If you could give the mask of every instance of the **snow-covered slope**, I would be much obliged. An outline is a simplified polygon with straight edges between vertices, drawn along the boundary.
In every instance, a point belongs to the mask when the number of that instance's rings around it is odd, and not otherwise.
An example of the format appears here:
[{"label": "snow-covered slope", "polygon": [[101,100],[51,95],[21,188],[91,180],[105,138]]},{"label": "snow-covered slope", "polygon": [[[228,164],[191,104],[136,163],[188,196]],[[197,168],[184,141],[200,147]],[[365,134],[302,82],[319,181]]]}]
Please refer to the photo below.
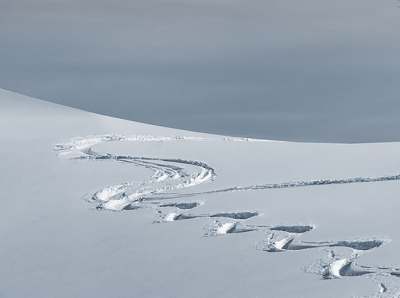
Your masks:
[{"label": "snow-covered slope", "polygon": [[400,237],[398,233],[400,176],[399,143],[388,143],[355,145],[288,143],[208,135],[153,126],[106,117],[44,102],[0,89],[0,219],[0,297],[355,297],[395,297],[400,291]]}]

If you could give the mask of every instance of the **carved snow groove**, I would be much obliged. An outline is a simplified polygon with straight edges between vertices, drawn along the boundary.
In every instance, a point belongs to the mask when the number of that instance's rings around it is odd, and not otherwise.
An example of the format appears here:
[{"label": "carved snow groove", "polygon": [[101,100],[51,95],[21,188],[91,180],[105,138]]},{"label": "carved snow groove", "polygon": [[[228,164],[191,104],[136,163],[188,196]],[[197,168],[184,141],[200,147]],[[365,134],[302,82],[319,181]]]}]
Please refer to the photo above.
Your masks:
[{"label": "carved snow groove", "polygon": [[298,225],[290,226],[285,226],[281,225],[279,226],[271,227],[270,230],[277,231],[279,231],[291,233],[304,233],[312,230],[313,228],[314,230],[314,226],[307,225],[301,226],[303,225],[296,226]]},{"label": "carved snow groove", "polygon": [[[336,256],[333,250],[329,255],[327,259],[323,260],[319,260],[319,263],[314,263],[310,268],[306,268],[305,272],[316,273],[315,268],[319,267],[319,272],[324,279],[329,279],[347,277],[363,276],[365,275],[386,277],[393,276],[397,276],[399,273],[399,269],[394,267],[392,268],[388,267],[383,269],[384,268],[377,267],[361,265],[355,262],[359,257],[363,255],[363,252],[358,252],[354,251],[349,255],[346,256],[342,251],[342,256]],[[389,289],[382,282],[378,283],[381,288],[382,293],[386,292]],[[313,266],[314,272],[311,271]]]},{"label": "carved snow groove", "polygon": [[222,235],[231,234],[243,233],[255,231],[261,231],[254,226],[253,227],[242,224],[244,223],[238,222],[227,222],[219,220],[215,221],[210,225],[206,227],[208,231],[204,236],[206,237]]},{"label": "carved snow groove", "polygon": [[285,235],[303,233],[310,231],[315,227],[311,225],[281,225],[277,226],[259,225],[253,225],[245,224],[244,221],[226,221],[219,219],[210,224],[205,228],[209,230],[204,236],[216,236],[225,234],[229,234],[251,232],[261,232],[270,235],[271,240],[277,233],[281,232]]},{"label": "carved snow groove", "polygon": [[[388,240],[376,238],[347,240],[310,242],[296,240],[299,236],[314,229],[314,225],[246,225],[244,221],[259,215],[260,212],[245,211],[241,212],[224,212],[200,214],[188,214],[183,212],[199,207],[202,203],[189,201],[171,201],[174,199],[194,197],[198,195],[209,195],[230,192],[247,191],[357,183],[364,183],[400,180],[400,174],[372,177],[360,177],[343,179],[296,181],[245,186],[236,186],[204,192],[180,194],[171,192],[212,181],[217,177],[213,167],[203,162],[176,158],[160,158],[117,155],[95,152],[91,147],[100,143],[120,141],[143,142],[180,141],[219,142],[225,141],[242,142],[268,142],[270,141],[244,138],[209,138],[187,137],[120,135],[101,135],[73,139],[69,142],[56,144],[54,149],[61,158],[94,161],[111,161],[143,167],[154,172],[148,180],[137,182],[128,182],[110,186],[85,195],[84,199],[92,204],[96,210],[127,211],[149,208],[155,210],[159,216],[157,222],[166,222],[196,219],[206,219],[214,221],[207,226],[208,231],[204,236],[214,236],[245,233],[250,232],[259,232],[268,235],[268,239],[255,245],[258,250],[269,252],[299,251],[312,249],[329,250],[328,256],[304,267],[305,272],[319,274],[324,279],[328,279],[361,276],[373,277],[379,288],[379,293],[372,297],[400,297],[400,283],[393,287],[390,277],[397,280],[400,276],[400,269],[393,267],[372,267],[359,265],[356,261],[362,254],[373,250],[388,242]],[[166,214],[161,210],[167,210]]]},{"label": "carved snow groove", "polygon": [[197,207],[200,206],[200,203],[196,202],[184,202],[182,203],[172,203],[162,204],[158,207],[175,207],[182,210],[192,209]]},{"label": "carved snow groove", "polygon": [[205,163],[189,160],[140,157],[123,156],[117,155],[97,153],[90,148],[86,148],[81,150],[84,155],[72,159],[103,160],[108,160],[133,164],[153,170],[154,174],[149,180],[141,182],[129,182],[104,188],[95,192],[86,195],[85,200],[96,205],[95,209],[102,210],[120,211],[123,210],[133,210],[129,206],[134,202],[141,202],[148,196],[163,192],[190,187],[215,179],[216,174],[213,168]]},{"label": "carved snow groove", "polygon": [[210,215],[210,217],[223,217],[235,219],[248,219],[259,215],[259,212],[235,212],[237,213],[231,212],[233,213],[218,213]]},{"label": "carved snow groove", "polygon": [[392,284],[387,280],[392,276],[400,277],[400,269],[395,267],[378,267],[359,265],[357,261],[363,254],[378,248],[391,240],[380,238],[357,239],[351,240],[325,241],[308,242],[304,241],[298,241],[296,238],[302,234],[286,233],[280,233],[270,235],[269,239],[256,244],[256,249],[272,253],[290,251],[292,252],[311,249],[328,250],[329,252],[326,258],[320,259],[307,266],[303,267],[305,272],[321,275],[322,279],[333,279],[354,277],[361,276],[368,276],[373,277],[379,288],[379,293],[370,297],[393,297],[393,293],[397,292],[400,287],[400,283],[388,289],[388,284]]},{"label": "carved snow groove", "polygon": [[[225,141],[248,142],[268,142],[270,141],[242,138],[217,138],[179,137],[157,136],[113,135],[102,135],[98,136],[90,136],[82,138],[76,138],[66,143],[59,143],[55,145],[54,150],[60,151],[59,155],[68,155],[70,153],[75,153],[71,159],[111,160],[126,163],[132,163],[136,165],[145,167],[154,171],[154,174],[150,180],[142,183],[145,185],[152,184],[151,191],[139,189],[136,194],[132,194],[127,198],[124,196],[117,198],[122,202],[115,202],[115,199],[111,197],[112,203],[104,205],[105,197],[101,199],[97,208],[116,211],[123,210],[127,206],[129,201],[135,201],[139,198],[143,200],[162,192],[166,192],[170,199],[175,198],[189,197],[199,195],[214,194],[226,192],[230,192],[260,190],[280,188],[292,188],[310,186],[316,186],[340,184],[363,183],[400,180],[400,174],[372,177],[360,177],[344,179],[311,180],[309,181],[292,181],[280,183],[270,183],[258,185],[244,186],[239,186],[199,193],[181,194],[168,194],[170,191],[197,185],[207,181],[211,181],[216,177],[214,169],[210,166],[201,162],[189,160],[171,159],[125,156],[119,156],[94,152],[90,147],[94,145],[106,142],[124,141],[139,142],[182,141]],[[197,176],[189,175],[186,171],[189,165],[199,167],[200,171]],[[172,180],[180,181],[182,183],[169,184],[168,186],[162,185],[157,186],[157,183],[165,183]],[[122,185],[121,194],[130,188],[130,183],[126,183]],[[99,201],[95,196],[91,201],[95,202]],[[103,189],[106,193],[109,188],[114,188],[114,186]]]},{"label": "carved snow groove", "polygon": [[364,251],[379,247],[387,241],[383,240],[376,239],[360,240],[348,240],[332,241],[310,242],[295,241],[295,237],[289,237],[274,243],[268,243],[265,248],[261,249],[261,250],[273,252],[289,250],[300,250],[316,248],[327,247],[346,247],[351,248],[355,250],[359,250]]},{"label": "carved snow groove", "polygon": [[310,231],[315,227],[311,225],[296,225],[290,226],[281,225],[273,227],[262,226],[264,233],[269,235],[268,239],[256,244],[256,249],[270,253],[285,252],[289,251],[293,252],[312,249],[324,250],[328,251],[327,257],[315,261],[309,265],[303,267],[305,272],[321,275],[322,279],[330,279],[347,278],[361,276],[372,277],[374,282],[378,285],[379,289],[378,293],[371,296],[381,298],[394,297],[400,288],[400,282],[394,283],[390,281],[390,277],[400,277],[400,269],[395,267],[382,267],[366,266],[358,264],[357,261],[363,254],[379,248],[379,247],[391,241],[383,238],[375,238],[329,241],[317,241],[313,242],[296,240],[304,233]]},{"label": "carved snow groove", "polygon": [[191,214],[187,214],[171,212],[163,216],[163,220],[166,221],[174,221],[190,219],[201,218],[220,218],[241,219],[248,219],[259,215],[259,212],[236,212],[226,213],[222,212],[213,214],[197,214],[199,215]]},{"label": "carved snow groove", "polygon": [[400,174],[394,174],[396,175],[391,175],[372,177],[361,177],[342,179],[336,179],[301,181],[291,182],[275,183],[271,183],[259,185],[247,186],[239,186],[216,190],[199,193],[177,194],[170,198],[174,198],[191,197],[201,195],[210,195],[214,194],[231,192],[252,191],[271,189],[278,189],[293,188],[314,186],[335,185],[339,185],[361,183],[368,183],[390,181],[396,181],[400,180]]},{"label": "carved snow groove", "polygon": [[[72,154],[70,159],[107,160],[133,164],[151,169],[154,173],[150,180],[138,183],[130,182],[114,186],[107,187],[94,193],[91,199],[88,194],[84,199],[95,204],[95,209],[118,211],[124,210],[132,202],[147,200],[163,192],[167,198],[191,197],[191,196],[229,192],[301,187],[339,184],[362,183],[400,180],[400,174],[374,177],[360,177],[344,179],[301,181],[294,182],[272,183],[249,186],[237,186],[229,188],[199,193],[183,194],[167,194],[171,191],[191,187],[205,182],[214,180],[216,176],[214,169],[205,163],[191,160],[126,156],[121,156],[104,153],[99,153],[92,150],[90,146],[106,142],[124,141],[143,142],[178,141],[227,141],[250,142],[267,142],[269,141],[244,138],[215,138],[152,136],[122,135],[101,135],[73,139],[69,142],[55,144],[54,151],[60,151],[59,156]],[[197,173],[187,173],[191,166],[198,167]],[[130,194],[125,193],[130,189]]]}]

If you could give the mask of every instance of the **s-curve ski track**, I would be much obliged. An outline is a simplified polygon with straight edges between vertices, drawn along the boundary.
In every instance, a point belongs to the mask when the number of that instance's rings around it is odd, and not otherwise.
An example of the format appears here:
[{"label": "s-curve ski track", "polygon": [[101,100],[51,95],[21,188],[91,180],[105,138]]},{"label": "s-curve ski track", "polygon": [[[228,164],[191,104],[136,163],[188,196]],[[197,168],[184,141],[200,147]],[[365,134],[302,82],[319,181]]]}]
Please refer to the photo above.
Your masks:
[{"label": "s-curve ski track", "polygon": [[[201,161],[173,158],[119,155],[97,152],[91,148],[96,145],[107,142],[170,142],[174,141],[195,142],[269,142],[271,141],[242,138],[213,138],[125,135],[96,135],[84,137],[75,138],[67,142],[56,144],[54,148],[60,157],[77,160],[100,161],[110,161],[142,167],[151,170],[153,174],[145,181],[124,182],[116,185],[108,186],[85,195],[84,199],[92,204],[96,210],[121,211],[149,208],[155,210],[158,218],[155,222],[183,221],[199,218],[209,219],[213,222],[205,236],[215,236],[251,232],[261,232],[266,235],[266,240],[256,244],[256,249],[270,253],[319,249],[324,249],[328,252],[325,259],[320,259],[303,270],[307,272],[321,275],[323,279],[332,279],[359,276],[368,276],[376,282],[380,292],[370,297],[394,297],[400,293],[400,283],[392,281],[400,276],[400,268],[392,267],[375,267],[358,265],[356,261],[363,254],[379,248],[391,240],[382,238],[366,238],[344,239],[333,241],[304,242],[296,239],[303,234],[312,231],[316,226],[312,224],[265,225],[259,226],[246,224],[246,220],[259,215],[260,211],[251,211],[231,212],[221,211],[209,214],[191,214],[186,212],[199,206],[203,203],[193,201],[183,202],[175,199],[192,198],[201,195],[210,195],[229,192],[248,191],[342,184],[365,183],[400,180],[400,174],[370,177],[356,177],[328,180],[291,181],[243,186],[235,186],[203,192],[183,193],[179,195],[178,190],[190,188],[200,184],[214,181],[217,175],[216,170],[210,165]],[[156,196],[162,194],[162,201]],[[165,208],[170,212],[164,213]]]}]

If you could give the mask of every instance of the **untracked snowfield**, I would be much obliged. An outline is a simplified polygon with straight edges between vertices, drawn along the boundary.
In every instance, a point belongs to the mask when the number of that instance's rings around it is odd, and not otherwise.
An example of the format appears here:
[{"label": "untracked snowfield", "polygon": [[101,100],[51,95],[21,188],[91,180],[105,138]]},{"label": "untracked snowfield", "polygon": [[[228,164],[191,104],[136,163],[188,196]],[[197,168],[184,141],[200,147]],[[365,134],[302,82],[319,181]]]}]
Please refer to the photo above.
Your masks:
[{"label": "untracked snowfield", "polygon": [[0,89],[0,297],[306,297],[400,297],[400,196],[400,143],[358,144],[327,144],[293,143],[209,135],[142,124],[94,114],[45,102]]}]

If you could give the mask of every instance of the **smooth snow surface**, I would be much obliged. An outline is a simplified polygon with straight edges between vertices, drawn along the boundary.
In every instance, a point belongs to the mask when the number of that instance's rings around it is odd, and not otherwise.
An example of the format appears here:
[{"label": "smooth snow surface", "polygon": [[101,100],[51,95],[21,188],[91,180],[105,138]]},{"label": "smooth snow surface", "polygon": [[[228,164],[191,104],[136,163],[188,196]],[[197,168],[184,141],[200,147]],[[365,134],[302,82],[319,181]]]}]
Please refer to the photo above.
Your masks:
[{"label": "smooth snow surface", "polygon": [[325,297],[395,297],[400,291],[400,239],[397,231],[400,185],[400,143],[349,145],[291,143],[207,135],[146,125],[93,114],[48,103],[6,91],[0,89],[0,153],[1,158],[0,219],[0,297]]}]

